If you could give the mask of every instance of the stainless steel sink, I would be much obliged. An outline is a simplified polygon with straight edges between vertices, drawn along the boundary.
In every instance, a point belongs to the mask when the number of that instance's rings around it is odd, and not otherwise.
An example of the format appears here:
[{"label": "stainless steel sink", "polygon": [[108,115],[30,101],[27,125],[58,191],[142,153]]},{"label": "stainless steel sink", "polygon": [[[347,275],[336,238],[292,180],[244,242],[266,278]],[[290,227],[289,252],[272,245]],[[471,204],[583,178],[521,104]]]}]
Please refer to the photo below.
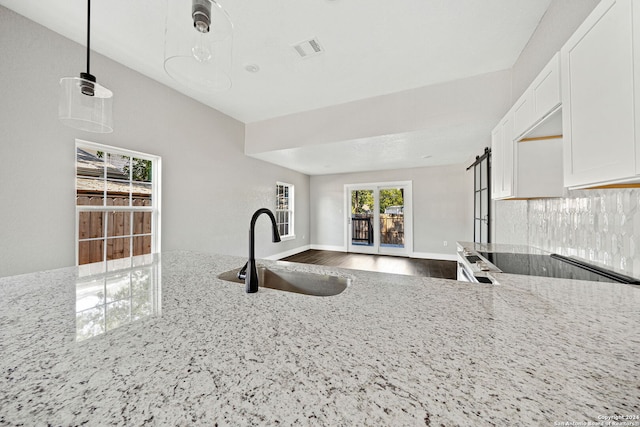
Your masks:
[{"label": "stainless steel sink", "polygon": [[[337,295],[344,291],[350,285],[351,279],[329,275],[274,269],[263,267],[258,267],[257,270],[259,281],[259,287],[281,290],[284,291],[316,296],[330,296]],[[244,281],[237,278],[238,269],[222,273],[217,277],[221,279],[237,283],[244,283]]]}]

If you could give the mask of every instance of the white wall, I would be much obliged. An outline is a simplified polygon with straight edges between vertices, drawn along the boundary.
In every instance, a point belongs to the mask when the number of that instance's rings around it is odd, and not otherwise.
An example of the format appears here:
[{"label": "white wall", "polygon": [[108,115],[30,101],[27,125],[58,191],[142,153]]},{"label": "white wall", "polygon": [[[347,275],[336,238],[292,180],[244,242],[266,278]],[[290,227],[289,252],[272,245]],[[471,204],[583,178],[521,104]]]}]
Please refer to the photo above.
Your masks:
[{"label": "white wall", "polygon": [[[428,256],[432,258],[453,259],[455,252],[455,242],[459,240],[468,241],[473,239],[473,174],[465,171],[467,164],[454,165],[348,174],[324,175],[311,177],[310,191],[311,195],[311,210],[310,222],[312,247],[340,250],[346,250],[345,246],[344,225],[347,217],[345,212],[344,185],[349,184],[402,181],[412,181],[413,199],[414,237],[414,255],[418,257]],[[448,247],[443,245],[444,240],[448,241]]]},{"label": "white wall", "polygon": [[96,54],[92,55],[92,71],[99,81],[114,92],[114,133],[104,135],[93,134],[65,127],[57,120],[58,82],[61,77],[78,75],[85,67],[85,48],[0,6],[0,168],[0,276],[16,274],[73,265],[75,261],[75,161],[74,142],[77,138],[163,156],[162,199],[162,250],[185,249],[239,255],[247,255],[249,219],[254,210],[261,207],[275,208],[275,182],[279,180],[296,185],[296,240],[272,244],[266,216],[258,221],[257,256],[262,257],[309,245],[309,176],[244,156],[244,127],[242,123],[182,95],[115,62]]}]

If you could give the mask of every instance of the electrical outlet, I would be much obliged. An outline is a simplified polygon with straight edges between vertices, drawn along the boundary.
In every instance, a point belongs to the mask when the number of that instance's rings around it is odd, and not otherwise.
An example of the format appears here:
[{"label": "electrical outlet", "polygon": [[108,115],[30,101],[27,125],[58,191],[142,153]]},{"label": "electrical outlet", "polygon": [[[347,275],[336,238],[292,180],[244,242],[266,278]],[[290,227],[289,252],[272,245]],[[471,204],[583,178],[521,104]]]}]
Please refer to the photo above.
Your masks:
[{"label": "electrical outlet", "polygon": [[449,244],[448,243],[447,241],[444,241],[443,244],[445,247]]}]

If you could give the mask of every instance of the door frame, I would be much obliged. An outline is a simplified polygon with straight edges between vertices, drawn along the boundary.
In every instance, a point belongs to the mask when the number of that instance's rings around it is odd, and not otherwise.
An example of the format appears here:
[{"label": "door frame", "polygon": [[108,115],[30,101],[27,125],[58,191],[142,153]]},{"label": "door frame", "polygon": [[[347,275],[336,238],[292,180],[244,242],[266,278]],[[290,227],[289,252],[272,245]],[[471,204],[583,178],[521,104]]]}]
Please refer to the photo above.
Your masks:
[{"label": "door frame", "polygon": [[[390,181],[388,182],[360,183],[354,184],[344,184],[344,212],[347,214],[344,222],[344,246],[348,252],[378,254],[387,255],[410,256],[413,254],[413,212],[412,181]],[[380,231],[379,208],[379,190],[389,188],[400,188],[404,188],[404,234],[405,240],[403,248],[392,248],[380,246],[379,229]],[[373,247],[364,246],[355,251],[350,243],[351,239],[351,190],[374,190],[374,220],[373,227],[376,233]]]}]

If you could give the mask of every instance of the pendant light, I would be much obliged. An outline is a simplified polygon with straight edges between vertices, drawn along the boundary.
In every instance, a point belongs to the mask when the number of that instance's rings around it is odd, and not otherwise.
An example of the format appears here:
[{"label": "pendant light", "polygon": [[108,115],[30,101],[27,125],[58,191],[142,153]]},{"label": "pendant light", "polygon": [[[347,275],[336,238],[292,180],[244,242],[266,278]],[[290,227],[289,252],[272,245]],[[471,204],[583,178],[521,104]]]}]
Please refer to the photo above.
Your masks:
[{"label": "pendant light", "polygon": [[97,83],[96,78],[90,72],[90,30],[91,0],[87,0],[87,63],[86,72],[81,72],[79,77],[65,77],[60,80],[61,92],[59,104],[59,118],[65,125],[90,132],[103,133],[109,133],[113,131],[112,105],[112,92],[106,88]]},{"label": "pendant light", "polygon": [[166,73],[182,86],[196,92],[209,93],[228,89],[232,86],[231,77],[231,66],[233,31],[233,26],[228,14],[216,0],[168,0],[165,37],[165,49],[164,66]]}]

